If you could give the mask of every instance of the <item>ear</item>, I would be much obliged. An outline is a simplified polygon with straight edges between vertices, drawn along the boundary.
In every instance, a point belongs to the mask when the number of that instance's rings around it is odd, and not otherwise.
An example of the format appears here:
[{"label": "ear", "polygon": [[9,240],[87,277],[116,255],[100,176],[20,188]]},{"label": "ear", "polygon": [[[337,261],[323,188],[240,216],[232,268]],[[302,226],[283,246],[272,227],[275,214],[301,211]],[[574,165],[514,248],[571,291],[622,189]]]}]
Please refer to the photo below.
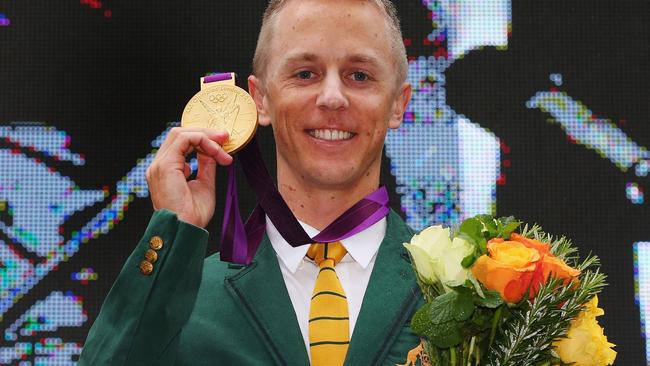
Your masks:
[{"label": "ear", "polygon": [[270,114],[268,113],[266,91],[263,84],[262,80],[254,75],[250,75],[248,78],[248,88],[251,95],[256,105],[258,113],[258,121],[259,125],[264,126],[270,125],[271,121]]},{"label": "ear", "polygon": [[407,106],[411,98],[412,91],[412,87],[410,83],[404,82],[400,87],[397,93],[393,102],[393,110],[388,125],[389,128],[394,129],[399,128],[402,122],[404,113]]}]

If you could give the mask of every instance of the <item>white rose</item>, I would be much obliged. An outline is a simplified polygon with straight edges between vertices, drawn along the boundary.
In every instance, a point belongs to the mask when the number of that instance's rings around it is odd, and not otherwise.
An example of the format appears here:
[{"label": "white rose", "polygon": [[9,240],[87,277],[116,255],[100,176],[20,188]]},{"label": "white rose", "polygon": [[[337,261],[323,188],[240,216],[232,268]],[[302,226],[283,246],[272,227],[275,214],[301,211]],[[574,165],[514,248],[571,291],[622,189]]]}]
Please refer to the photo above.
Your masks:
[{"label": "white rose", "polygon": [[417,271],[424,280],[430,283],[440,282],[446,286],[457,286],[463,284],[468,278],[469,270],[462,267],[462,260],[473,251],[472,245],[463,239],[459,238],[455,238],[451,241],[449,229],[438,225],[429,227],[425,229],[419,234],[414,235],[410,243],[404,243],[404,245],[411,254]]}]

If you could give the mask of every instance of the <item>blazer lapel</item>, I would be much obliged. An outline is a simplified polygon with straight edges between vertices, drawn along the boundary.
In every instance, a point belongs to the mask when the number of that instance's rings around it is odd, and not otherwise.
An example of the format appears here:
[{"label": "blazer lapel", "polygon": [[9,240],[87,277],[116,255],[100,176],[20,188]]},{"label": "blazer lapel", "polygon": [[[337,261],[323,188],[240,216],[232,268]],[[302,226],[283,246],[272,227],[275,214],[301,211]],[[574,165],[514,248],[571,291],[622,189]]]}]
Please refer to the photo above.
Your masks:
[{"label": "blazer lapel", "polygon": [[277,365],[309,365],[309,361],[303,338],[279,266],[277,258],[267,237],[265,237],[252,263],[233,276],[226,278],[225,284],[235,300],[241,304],[241,308],[260,336]]},{"label": "blazer lapel", "polygon": [[371,277],[364,298],[359,317],[355,326],[345,364],[350,365],[376,365],[381,363],[390,347],[410,317],[418,300],[421,295],[415,279],[408,255],[402,243],[410,241],[413,233],[392,210],[388,218],[387,232],[378,252]]}]

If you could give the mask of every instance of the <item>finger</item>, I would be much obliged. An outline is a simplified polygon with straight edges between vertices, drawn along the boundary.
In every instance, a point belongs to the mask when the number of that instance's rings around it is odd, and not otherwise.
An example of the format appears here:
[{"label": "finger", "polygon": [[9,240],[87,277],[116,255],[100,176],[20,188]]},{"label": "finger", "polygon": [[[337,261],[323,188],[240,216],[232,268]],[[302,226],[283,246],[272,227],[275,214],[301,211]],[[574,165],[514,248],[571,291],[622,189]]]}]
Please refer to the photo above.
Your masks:
[{"label": "finger", "polygon": [[213,157],[208,156],[201,153],[197,153],[198,166],[198,170],[196,179],[205,183],[209,185],[214,185],[215,183],[216,167],[217,163]]},{"label": "finger", "polygon": [[230,165],[233,161],[233,157],[220,147],[221,152],[217,155],[212,157],[217,161],[218,165],[226,166]]},{"label": "finger", "polygon": [[225,144],[229,138],[229,133],[225,130],[220,129],[202,128],[185,128],[181,128],[181,132],[195,132],[204,133],[210,139],[216,142],[221,145]]},{"label": "finger", "polygon": [[205,133],[208,137],[210,139],[216,142],[221,145],[225,144],[228,140],[229,136],[228,132],[224,130],[203,128],[177,127],[173,127],[168,133],[165,139],[158,150],[165,151],[171,145],[173,144],[175,140],[187,132],[192,132]]},{"label": "finger", "polygon": [[231,164],[233,160],[233,157],[229,154],[220,146],[218,146],[219,151],[216,155],[212,155],[202,150],[201,147],[196,147],[197,154],[202,154],[210,157],[218,163],[219,165],[226,166]]},{"label": "finger", "polygon": [[233,160],[233,158],[230,154],[225,151],[221,145],[218,145],[218,150],[220,151],[216,154],[215,154],[210,153],[212,152],[204,151],[201,146],[197,146],[196,149],[198,153],[201,153],[208,156],[211,156],[219,165],[226,166],[231,164]]},{"label": "finger", "polygon": [[224,145],[229,139],[229,134],[227,131],[223,130],[209,129],[205,129],[205,133],[207,134],[210,139],[216,142],[220,145]]},{"label": "finger", "polygon": [[184,175],[186,179],[188,179],[192,172],[190,165],[187,163],[185,163],[184,166]]},{"label": "finger", "polygon": [[165,151],[173,142],[182,130],[183,129],[179,127],[175,127],[170,129],[162,143],[159,148],[159,152],[161,151]]},{"label": "finger", "polygon": [[205,132],[184,131],[177,136],[172,144],[167,150],[176,158],[183,157],[195,150],[197,150],[209,156],[215,157],[221,153],[224,153],[222,147],[216,142],[210,139]]}]

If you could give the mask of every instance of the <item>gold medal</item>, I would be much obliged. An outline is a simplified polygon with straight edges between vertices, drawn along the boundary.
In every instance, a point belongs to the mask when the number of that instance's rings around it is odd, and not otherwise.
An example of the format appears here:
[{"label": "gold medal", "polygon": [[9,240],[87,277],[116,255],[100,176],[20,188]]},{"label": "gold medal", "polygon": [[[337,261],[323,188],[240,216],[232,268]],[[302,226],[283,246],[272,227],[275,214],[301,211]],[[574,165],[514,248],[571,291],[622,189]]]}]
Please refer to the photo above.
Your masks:
[{"label": "gold medal", "polygon": [[254,136],[257,126],[257,112],[255,104],[251,96],[244,90],[235,85],[234,73],[231,73],[231,79],[205,83],[201,77],[201,90],[190,99],[183,112],[181,122],[181,127],[190,127],[209,128],[228,131],[229,139],[222,147],[228,153],[233,154],[245,146]]}]

